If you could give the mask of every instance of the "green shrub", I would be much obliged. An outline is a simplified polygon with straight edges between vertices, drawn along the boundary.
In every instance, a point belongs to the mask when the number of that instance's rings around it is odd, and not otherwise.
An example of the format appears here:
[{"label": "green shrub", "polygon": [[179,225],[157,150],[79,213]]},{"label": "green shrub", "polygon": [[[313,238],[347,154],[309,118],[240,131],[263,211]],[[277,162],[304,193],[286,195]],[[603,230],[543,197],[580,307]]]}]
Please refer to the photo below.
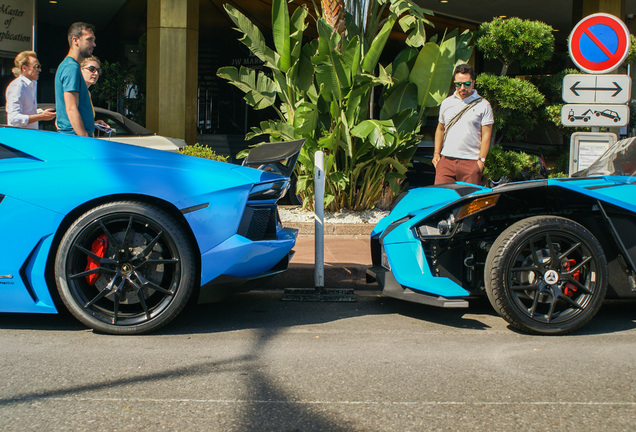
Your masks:
[{"label": "green shrub", "polygon": [[548,177],[549,178],[568,178],[569,176],[567,173],[559,171],[560,172],[551,172]]},{"label": "green shrub", "polygon": [[197,143],[193,145],[188,145],[184,148],[179,150],[180,153],[187,155],[199,157],[214,160],[223,162],[227,162],[228,156],[225,156],[216,154],[214,150],[206,146]]},{"label": "green shrub", "polygon": [[498,184],[513,181],[529,180],[540,177],[540,164],[539,157],[518,151],[512,151],[504,150],[501,146],[495,145],[490,148],[483,174],[483,184]]},{"label": "green shrub", "polygon": [[569,171],[570,155],[568,150],[567,152],[563,152],[557,157],[555,165],[553,171],[556,173],[566,173]]}]

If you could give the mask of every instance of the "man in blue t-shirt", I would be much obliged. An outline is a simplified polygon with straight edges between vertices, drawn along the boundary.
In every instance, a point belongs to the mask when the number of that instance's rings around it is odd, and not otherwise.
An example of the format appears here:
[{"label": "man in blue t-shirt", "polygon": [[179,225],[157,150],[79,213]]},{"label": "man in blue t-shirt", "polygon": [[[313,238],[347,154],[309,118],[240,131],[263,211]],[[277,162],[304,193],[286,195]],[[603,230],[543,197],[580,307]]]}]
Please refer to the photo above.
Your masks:
[{"label": "man in blue t-shirt", "polygon": [[58,132],[83,136],[93,136],[94,128],[94,117],[88,89],[81,73],[80,63],[83,59],[91,56],[95,47],[95,30],[93,25],[82,22],[73,23],[68,31],[69,51],[66,57],[58,67],[55,78],[55,91]]}]

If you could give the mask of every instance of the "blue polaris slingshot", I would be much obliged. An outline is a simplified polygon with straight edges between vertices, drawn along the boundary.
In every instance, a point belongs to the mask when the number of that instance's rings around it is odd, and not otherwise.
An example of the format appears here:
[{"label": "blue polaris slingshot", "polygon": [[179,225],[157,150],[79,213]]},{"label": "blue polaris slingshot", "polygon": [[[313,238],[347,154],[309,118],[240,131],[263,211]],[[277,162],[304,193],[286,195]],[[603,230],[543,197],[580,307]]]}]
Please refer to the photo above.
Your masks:
[{"label": "blue polaris slingshot", "polygon": [[112,142],[47,132],[0,127],[0,312],[29,313],[55,313],[62,305],[84,324],[100,332],[115,334],[137,334],[152,331],[172,320],[195,294],[200,301],[214,300],[227,291],[227,287],[286,270],[297,232],[283,227],[278,217],[276,202],[285,194],[302,142],[266,144],[253,150],[242,166]]},{"label": "blue polaris slingshot", "polygon": [[636,137],[618,142],[589,167],[570,178],[539,180],[505,184],[491,189],[463,183],[438,185],[411,190],[396,203],[390,214],[379,222],[371,234],[372,267],[367,273],[369,281],[377,280],[387,296],[443,307],[467,307],[470,297],[486,295],[494,308],[512,327],[524,332],[538,334],[564,334],[580,328],[594,316],[605,298],[636,298]]}]

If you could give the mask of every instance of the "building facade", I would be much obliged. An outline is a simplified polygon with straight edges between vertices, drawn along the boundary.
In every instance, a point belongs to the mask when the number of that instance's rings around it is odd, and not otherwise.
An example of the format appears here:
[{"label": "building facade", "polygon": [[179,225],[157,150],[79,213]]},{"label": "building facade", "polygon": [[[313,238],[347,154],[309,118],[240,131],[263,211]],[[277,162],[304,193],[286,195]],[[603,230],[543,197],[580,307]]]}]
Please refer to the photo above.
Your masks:
[{"label": "building facade", "polygon": [[[33,7],[33,43],[43,67],[39,82],[38,99],[42,102],[54,101],[53,80],[56,68],[69,50],[65,32],[73,21],[86,21],[96,25],[97,46],[94,55],[110,62],[117,62],[125,73],[135,76],[139,91],[137,96],[145,108],[143,117],[147,128],[161,135],[183,138],[190,144],[201,141],[203,136],[241,137],[261,120],[273,116],[272,112],[252,112],[242,101],[242,93],[216,77],[216,70],[223,65],[258,67],[259,62],[238,40],[239,35],[222,7],[228,2],[242,12],[261,28],[266,36],[271,25],[271,1],[233,0],[95,0],[88,1],[15,0],[11,7],[3,5],[0,14],[5,26],[5,34],[12,32],[20,11]],[[469,0],[415,0],[420,6],[434,11],[432,34],[455,28],[474,30],[483,22],[502,15],[541,20],[555,28],[558,49],[567,51],[566,40],[573,26],[583,17],[596,12],[610,13],[622,18],[631,30],[636,12],[636,0],[536,0],[532,3],[503,0],[476,2]],[[11,71],[15,49],[0,40],[0,72],[4,89],[12,78]],[[313,12],[313,1],[296,0],[290,6],[305,4]],[[495,67],[481,60],[477,68],[482,71]],[[108,77],[104,76],[99,79],[106,83]],[[127,109],[121,103],[119,109]]]}]

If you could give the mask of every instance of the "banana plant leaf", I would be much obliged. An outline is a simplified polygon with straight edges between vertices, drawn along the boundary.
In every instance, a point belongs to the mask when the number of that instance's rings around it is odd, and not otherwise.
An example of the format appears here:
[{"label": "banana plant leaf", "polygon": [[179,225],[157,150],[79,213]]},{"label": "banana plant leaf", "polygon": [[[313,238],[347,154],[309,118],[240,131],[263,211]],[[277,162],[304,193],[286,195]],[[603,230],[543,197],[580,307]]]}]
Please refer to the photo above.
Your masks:
[{"label": "banana plant leaf", "polygon": [[455,39],[451,38],[443,41],[440,45],[430,42],[426,43],[420,51],[410,75],[408,79],[417,86],[418,92],[418,100],[420,105],[426,108],[438,106],[448,94],[452,78],[452,72],[455,62]]},{"label": "banana plant leaf", "polygon": [[230,5],[226,3],[224,7],[228,15],[237,27],[238,30],[244,33],[243,37],[239,39],[251,52],[264,62],[267,67],[278,68],[278,59],[279,55],[268,47],[261,32],[247,17]]},{"label": "banana plant leaf", "polygon": [[368,51],[365,55],[362,64],[362,72],[371,73],[375,68],[384,49],[391,32],[396,21],[396,16],[390,15],[379,32],[375,37]]},{"label": "banana plant leaf", "polygon": [[286,72],[291,67],[292,61],[291,57],[292,43],[290,36],[290,22],[289,13],[286,0],[273,0],[272,5],[272,33],[275,47],[279,55],[278,64],[279,71]]},{"label": "banana plant leaf", "polygon": [[274,82],[262,73],[257,73],[252,69],[241,67],[239,71],[234,67],[222,67],[217,72],[217,76],[227,80],[233,85],[239,88],[246,94],[244,98],[249,105],[258,110],[272,106],[276,100],[276,86]]}]

